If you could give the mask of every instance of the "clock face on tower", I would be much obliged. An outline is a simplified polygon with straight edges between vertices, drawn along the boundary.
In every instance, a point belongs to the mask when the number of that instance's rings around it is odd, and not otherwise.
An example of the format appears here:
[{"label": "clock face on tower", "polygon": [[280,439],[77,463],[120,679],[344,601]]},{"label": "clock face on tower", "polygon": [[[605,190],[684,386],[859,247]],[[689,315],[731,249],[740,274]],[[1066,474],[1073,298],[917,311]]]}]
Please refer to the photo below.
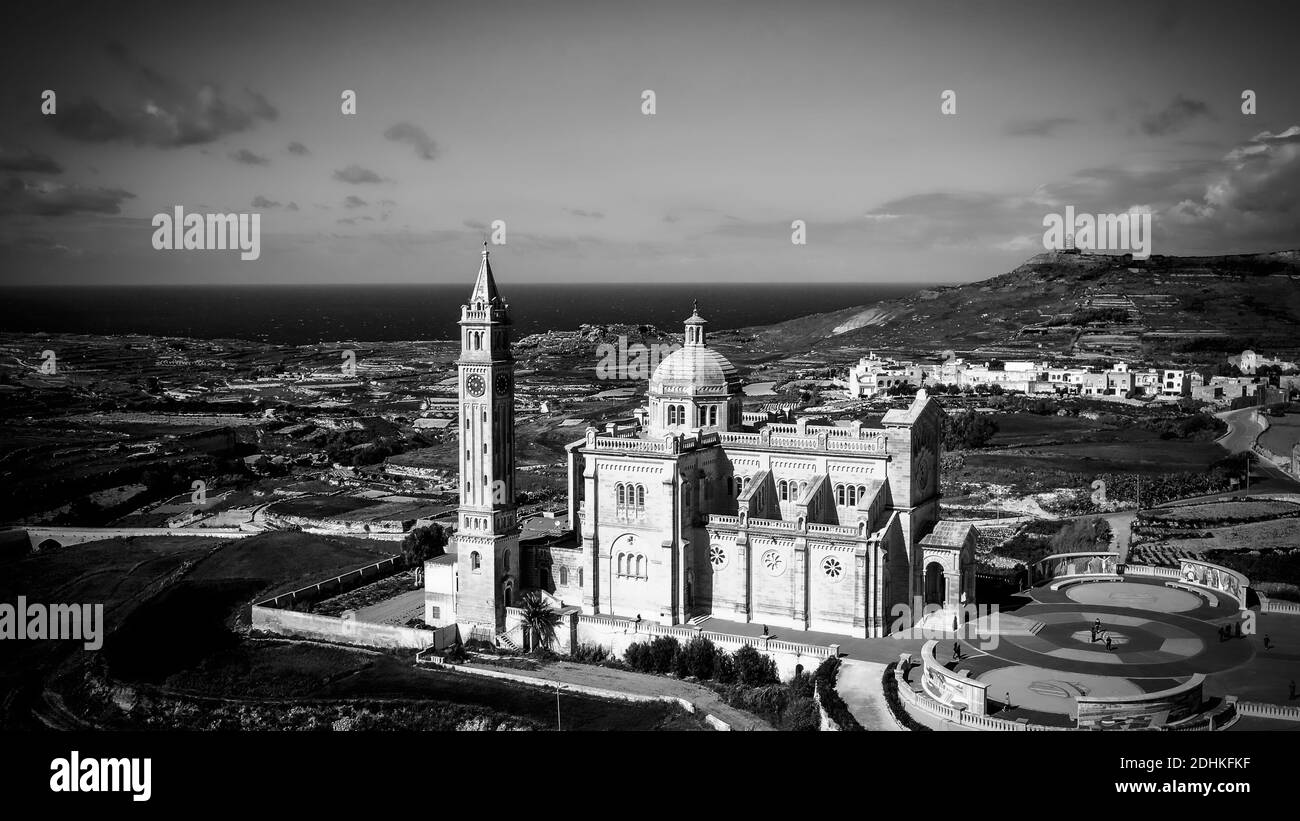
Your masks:
[{"label": "clock face on tower", "polygon": [[495,386],[497,393],[505,393],[509,391],[510,385],[510,374],[503,372],[502,373],[498,373],[495,379]]},{"label": "clock face on tower", "polygon": [[466,387],[470,395],[477,397],[483,395],[486,388],[486,384],[484,378],[479,374],[470,374],[466,380]]}]

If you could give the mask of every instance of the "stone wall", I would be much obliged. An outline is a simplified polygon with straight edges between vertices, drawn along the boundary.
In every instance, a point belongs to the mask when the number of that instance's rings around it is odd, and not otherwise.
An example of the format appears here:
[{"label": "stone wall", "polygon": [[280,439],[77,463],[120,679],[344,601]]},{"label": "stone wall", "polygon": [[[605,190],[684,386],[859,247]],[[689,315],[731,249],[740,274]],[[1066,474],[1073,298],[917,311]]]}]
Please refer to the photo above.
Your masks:
[{"label": "stone wall", "polygon": [[252,608],[252,629],[285,636],[381,648],[422,650],[428,648],[443,649],[455,643],[457,632],[455,624],[435,629],[418,629],[358,621],[354,619],[328,616],[285,610],[255,604]]},{"label": "stone wall", "polygon": [[[747,645],[772,658],[776,663],[779,674],[783,681],[792,678],[799,668],[807,672],[813,671],[825,658],[838,653],[838,646],[823,646],[754,637],[745,637],[702,630],[687,626],[665,626],[643,620],[639,625],[632,621],[615,617],[573,614],[570,641],[582,644],[598,645],[612,652],[620,658],[631,644],[649,642],[659,635],[673,636],[683,646],[697,636],[705,637],[721,650],[732,653]],[[562,626],[557,632],[567,632]],[[568,652],[567,646],[560,651]]]}]

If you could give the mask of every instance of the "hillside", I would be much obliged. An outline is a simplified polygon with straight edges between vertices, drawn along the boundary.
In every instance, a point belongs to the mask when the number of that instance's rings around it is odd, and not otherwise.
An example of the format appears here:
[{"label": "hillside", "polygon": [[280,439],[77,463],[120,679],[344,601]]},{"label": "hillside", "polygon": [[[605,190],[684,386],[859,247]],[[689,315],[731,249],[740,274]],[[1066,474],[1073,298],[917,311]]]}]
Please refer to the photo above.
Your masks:
[{"label": "hillside", "polygon": [[830,347],[922,352],[949,349],[995,356],[1041,356],[1047,354],[1088,357],[1216,359],[1249,347],[1275,355],[1300,353],[1300,251],[1284,251],[1260,254],[1207,257],[1155,257],[1136,261],[1120,255],[1052,252],[1036,255],[1015,270],[977,283],[921,290],[907,297],[800,318],[765,327],[743,329],[735,333],[748,344],[752,357]]}]

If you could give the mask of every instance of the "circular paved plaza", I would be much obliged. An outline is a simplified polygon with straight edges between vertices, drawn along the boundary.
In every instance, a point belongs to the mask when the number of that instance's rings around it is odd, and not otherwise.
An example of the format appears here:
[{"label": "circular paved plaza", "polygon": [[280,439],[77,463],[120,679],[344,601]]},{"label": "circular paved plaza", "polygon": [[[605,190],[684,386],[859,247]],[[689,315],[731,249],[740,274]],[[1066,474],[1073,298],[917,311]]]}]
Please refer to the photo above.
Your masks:
[{"label": "circular paved plaza", "polygon": [[1240,618],[1235,603],[1167,585],[1161,580],[1081,582],[1052,590],[1049,585],[1029,591],[1033,601],[1014,611],[1015,619],[1006,619],[995,638],[963,640],[964,659],[956,668],[968,670],[973,678],[988,685],[989,713],[1005,712],[1008,696],[1013,709],[1063,717],[1074,713],[1077,696],[1125,696],[1168,689],[1197,673],[1212,673],[1241,665],[1254,656],[1250,641],[1219,636],[1223,624],[1236,624]]}]

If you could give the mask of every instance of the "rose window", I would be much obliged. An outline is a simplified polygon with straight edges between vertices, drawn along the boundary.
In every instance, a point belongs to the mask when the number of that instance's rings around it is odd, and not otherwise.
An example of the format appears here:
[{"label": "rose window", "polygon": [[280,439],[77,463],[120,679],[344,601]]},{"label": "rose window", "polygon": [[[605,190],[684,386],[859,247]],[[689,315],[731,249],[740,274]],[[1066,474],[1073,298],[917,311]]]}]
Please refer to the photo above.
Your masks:
[{"label": "rose window", "polygon": [[720,546],[715,545],[710,547],[709,554],[709,560],[714,569],[721,569],[727,565],[727,556],[725,550]]},{"label": "rose window", "polygon": [[834,557],[826,557],[821,564],[822,570],[827,576],[833,580],[839,579],[843,573],[843,567],[840,561]]},{"label": "rose window", "polygon": [[774,550],[769,550],[762,555],[761,559],[761,563],[770,574],[774,576],[778,576],[783,572],[785,561],[782,555],[778,552]]}]

